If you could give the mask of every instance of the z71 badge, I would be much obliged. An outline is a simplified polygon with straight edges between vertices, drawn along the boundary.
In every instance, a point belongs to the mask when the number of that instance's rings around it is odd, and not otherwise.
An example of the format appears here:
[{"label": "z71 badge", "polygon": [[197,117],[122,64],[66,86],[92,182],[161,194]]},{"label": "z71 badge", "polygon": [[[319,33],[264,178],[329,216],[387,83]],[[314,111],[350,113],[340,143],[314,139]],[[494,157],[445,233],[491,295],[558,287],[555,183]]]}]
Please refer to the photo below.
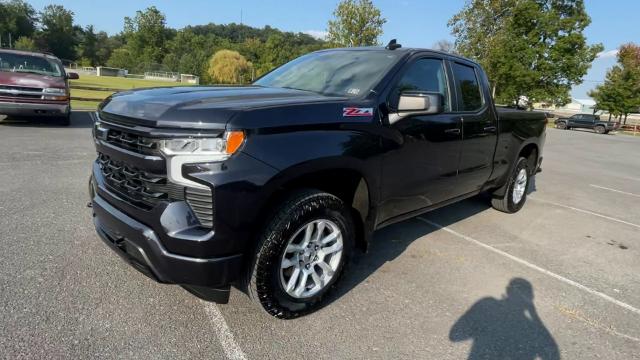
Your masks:
[{"label": "z71 badge", "polygon": [[344,108],[343,109],[343,116],[346,117],[366,117],[373,116],[373,108],[364,108],[350,107],[346,107]]}]

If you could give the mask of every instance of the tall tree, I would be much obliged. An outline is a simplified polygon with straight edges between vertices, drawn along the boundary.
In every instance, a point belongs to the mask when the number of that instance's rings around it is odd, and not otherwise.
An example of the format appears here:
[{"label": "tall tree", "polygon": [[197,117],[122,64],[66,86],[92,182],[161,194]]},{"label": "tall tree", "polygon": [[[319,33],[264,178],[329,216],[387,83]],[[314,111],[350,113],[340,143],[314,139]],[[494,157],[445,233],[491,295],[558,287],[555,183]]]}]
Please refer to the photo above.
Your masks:
[{"label": "tall tree", "polygon": [[247,62],[245,58],[236,51],[226,50],[220,50],[214,54],[211,58],[209,66],[209,74],[212,80],[219,83],[228,84],[233,84],[242,83],[246,78],[251,67],[251,63]]},{"label": "tall tree", "polygon": [[640,46],[630,43],[620,47],[617,58],[618,62],[615,66],[608,70],[604,84],[598,86],[588,94],[595,99],[597,104],[597,109],[606,110],[611,114],[622,117],[625,124],[626,124],[628,114],[635,112],[640,112]]},{"label": "tall tree", "polygon": [[97,51],[98,49],[97,36],[94,29],[94,25],[88,25],[82,32],[81,38],[78,47],[78,55],[83,61],[88,63],[89,66],[93,66],[97,65],[98,61],[98,55]]},{"label": "tall tree", "polygon": [[376,45],[380,44],[378,40],[383,31],[382,26],[386,23],[386,19],[382,17],[379,9],[373,5],[372,0],[342,0],[338,5],[333,14],[335,19],[328,22],[328,40],[339,45],[351,47]]},{"label": "tall tree", "polygon": [[40,14],[42,28],[42,32],[39,36],[39,47],[50,51],[60,58],[65,59],[75,59],[75,47],[77,43],[76,30],[73,25],[74,13],[60,5],[47,5]]},{"label": "tall tree", "polygon": [[9,1],[0,1],[0,36],[2,36],[2,43],[0,45],[9,46],[9,40],[11,37],[12,43],[21,37],[32,37],[36,29],[37,17],[36,12],[32,6],[22,0],[13,0]]},{"label": "tall tree", "polygon": [[166,43],[170,33],[166,27],[166,19],[164,14],[158,10],[155,6],[151,6],[144,11],[137,11],[134,18],[125,17],[124,34],[128,50],[139,66],[138,71],[145,71],[144,67],[161,63],[165,55],[166,47]]},{"label": "tall tree", "polygon": [[449,20],[449,24],[456,39],[456,48],[458,52],[481,63],[485,69],[492,84],[494,95],[499,103],[516,103],[524,96],[531,102],[543,101],[562,105],[570,100],[569,93],[572,86],[580,83],[598,52],[602,51],[602,44],[588,45],[582,31],[590,24],[590,19],[586,12],[583,0],[472,0],[467,2],[463,9]]}]

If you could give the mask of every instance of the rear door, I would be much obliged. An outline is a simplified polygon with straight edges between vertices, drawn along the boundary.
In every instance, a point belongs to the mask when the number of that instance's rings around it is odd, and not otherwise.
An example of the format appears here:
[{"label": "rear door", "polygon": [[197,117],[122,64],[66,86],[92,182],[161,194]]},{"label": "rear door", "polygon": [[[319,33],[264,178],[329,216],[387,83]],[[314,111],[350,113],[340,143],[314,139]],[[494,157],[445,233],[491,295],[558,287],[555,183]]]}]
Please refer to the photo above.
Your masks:
[{"label": "rear door", "polygon": [[451,68],[456,91],[458,95],[457,110],[462,122],[462,142],[460,160],[458,168],[458,190],[462,195],[479,190],[490,177],[492,170],[492,165],[497,139],[497,118],[489,102],[488,84],[485,84],[477,65],[471,63],[456,61],[451,61]]}]

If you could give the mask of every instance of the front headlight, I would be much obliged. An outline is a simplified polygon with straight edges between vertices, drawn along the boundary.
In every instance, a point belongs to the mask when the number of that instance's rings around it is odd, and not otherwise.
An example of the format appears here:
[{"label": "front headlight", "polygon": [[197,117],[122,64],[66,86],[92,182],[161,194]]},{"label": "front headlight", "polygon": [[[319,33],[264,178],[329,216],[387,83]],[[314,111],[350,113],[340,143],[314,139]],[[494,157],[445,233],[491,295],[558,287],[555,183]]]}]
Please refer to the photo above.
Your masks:
[{"label": "front headlight", "polygon": [[45,93],[50,94],[57,94],[66,95],[66,89],[62,88],[45,88],[44,91]]},{"label": "front headlight", "polygon": [[66,89],[62,88],[46,88],[42,91],[44,91],[44,99],[47,100],[66,100],[68,99],[68,95]]},{"label": "front headlight", "polygon": [[162,140],[160,143],[160,150],[165,154],[171,156],[179,155],[200,156],[204,157],[213,156],[217,158],[220,155],[226,155],[227,157],[237,151],[244,141],[244,133],[241,131],[230,131],[225,133],[224,137],[220,138],[198,138]]},{"label": "front headlight", "polygon": [[227,131],[223,137],[219,138],[196,138],[174,139],[163,140],[159,141],[159,149],[165,155],[167,162],[167,173],[170,180],[174,183],[201,188],[206,187],[183,177],[182,170],[182,164],[213,162],[224,161],[239,149],[245,140],[244,132],[240,131]]}]

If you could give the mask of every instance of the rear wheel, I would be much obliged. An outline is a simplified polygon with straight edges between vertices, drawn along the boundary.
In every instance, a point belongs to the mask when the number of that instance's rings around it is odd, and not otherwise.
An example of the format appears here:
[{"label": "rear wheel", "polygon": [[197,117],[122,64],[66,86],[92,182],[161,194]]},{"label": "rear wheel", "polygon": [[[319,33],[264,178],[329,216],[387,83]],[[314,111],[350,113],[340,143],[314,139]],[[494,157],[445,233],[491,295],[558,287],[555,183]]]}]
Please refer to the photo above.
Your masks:
[{"label": "rear wheel", "polygon": [[605,134],[606,130],[604,126],[596,126],[594,129],[596,133],[601,134]]},{"label": "rear wheel", "polygon": [[285,319],[298,317],[318,308],[327,294],[332,290],[340,277],[347,262],[355,241],[354,226],[348,210],[340,199],[330,194],[315,190],[305,190],[294,194],[282,204],[277,212],[268,222],[260,237],[253,263],[248,272],[247,291],[250,297],[272,316]]},{"label": "rear wheel", "polygon": [[529,186],[531,171],[528,166],[529,162],[526,158],[520,157],[517,162],[513,173],[512,173],[504,187],[496,191],[492,196],[492,206],[497,210],[508,213],[514,213],[520,210],[526,201],[527,195],[527,191]]}]

